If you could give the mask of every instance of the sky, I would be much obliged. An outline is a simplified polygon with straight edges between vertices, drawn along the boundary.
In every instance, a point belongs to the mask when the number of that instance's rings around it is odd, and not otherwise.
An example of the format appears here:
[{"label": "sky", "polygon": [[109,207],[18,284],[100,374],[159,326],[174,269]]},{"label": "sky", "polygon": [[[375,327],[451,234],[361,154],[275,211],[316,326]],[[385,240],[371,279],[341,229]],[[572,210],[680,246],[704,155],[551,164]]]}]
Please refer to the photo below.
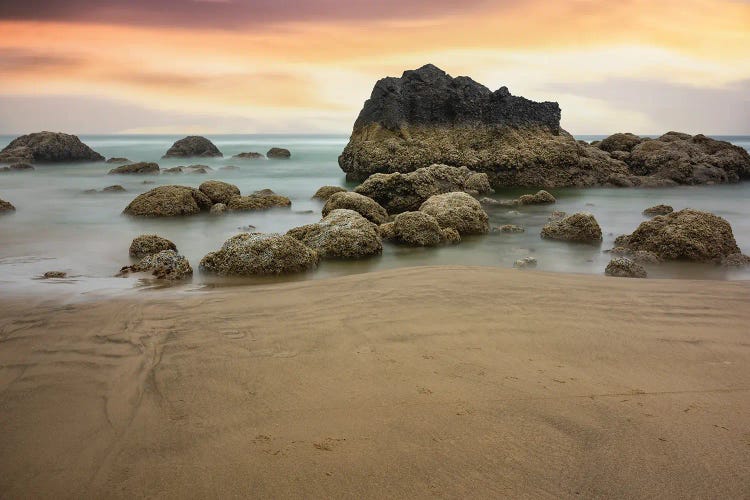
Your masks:
[{"label": "sky", "polygon": [[560,102],[563,127],[574,134],[608,134],[620,131],[651,134],[672,130],[719,135],[750,134],[750,1],[742,0],[379,0],[107,0],[1,0],[0,11],[0,134],[13,134],[49,130],[82,134],[99,133],[347,133],[377,79],[432,63],[454,76],[467,75],[493,90],[506,85],[515,96]]}]

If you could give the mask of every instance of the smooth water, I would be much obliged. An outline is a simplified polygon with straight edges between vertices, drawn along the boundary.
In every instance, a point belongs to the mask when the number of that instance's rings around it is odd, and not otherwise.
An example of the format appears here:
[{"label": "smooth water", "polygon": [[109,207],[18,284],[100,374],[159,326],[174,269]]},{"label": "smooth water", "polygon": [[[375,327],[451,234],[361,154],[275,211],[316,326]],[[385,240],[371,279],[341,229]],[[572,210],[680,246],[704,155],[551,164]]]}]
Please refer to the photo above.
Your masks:
[{"label": "smooth water", "polygon": [[[209,165],[215,170],[206,174],[164,174],[152,176],[113,176],[106,173],[116,165],[97,163],[39,166],[32,172],[0,174],[0,197],[14,204],[18,210],[12,215],[0,217],[0,291],[29,292],[49,291],[64,284],[66,293],[127,290],[145,282],[136,278],[113,278],[120,268],[131,263],[127,252],[132,239],[139,234],[156,233],[173,241],[196,269],[192,282],[196,285],[261,282],[269,280],[226,280],[198,272],[198,260],[250,224],[262,232],[284,232],[293,227],[319,221],[322,203],[310,197],[322,185],[341,185],[351,188],[337,164],[337,157],[347,142],[346,136],[291,136],[229,135],[209,137],[226,156],[214,159],[159,159],[178,136],[81,136],[82,140],[107,158],[117,156],[136,161],[157,161],[161,167],[195,164]],[[516,208],[486,207],[491,225],[518,224],[527,228],[522,234],[493,233],[481,237],[465,238],[460,245],[426,249],[402,247],[386,243],[381,257],[358,261],[325,261],[315,272],[283,279],[312,279],[407,266],[452,264],[512,267],[514,260],[530,255],[537,258],[539,271],[602,274],[611,256],[605,252],[618,234],[630,233],[645,219],[640,211],[657,203],[708,210],[729,220],[738,243],[746,253],[750,252],[750,182],[736,185],[684,187],[661,189],[619,189],[599,188],[550,190],[559,200],[554,206],[533,206]],[[228,214],[220,217],[205,215],[165,219],[128,218],[120,213],[135,196],[158,185],[177,184],[194,186],[213,178],[236,184],[244,194],[267,187],[292,199],[292,208]],[[572,212],[584,210],[593,213],[604,230],[604,241],[601,247],[543,240],[538,235],[552,209]],[[673,263],[647,267],[650,277],[714,279],[750,279],[750,270],[728,270],[712,265]],[[291,149],[291,160],[232,160],[231,155],[248,151],[266,152],[272,145]],[[38,280],[39,275],[51,270],[67,271],[70,280]],[[100,189],[113,184],[121,184],[128,192],[85,194],[84,189]],[[493,196],[498,199],[511,198],[533,190],[501,190]],[[750,137],[723,138],[750,150]],[[0,135],[0,149],[14,137]],[[237,165],[240,170],[218,170],[225,165]],[[590,141],[601,137],[581,136]]]}]

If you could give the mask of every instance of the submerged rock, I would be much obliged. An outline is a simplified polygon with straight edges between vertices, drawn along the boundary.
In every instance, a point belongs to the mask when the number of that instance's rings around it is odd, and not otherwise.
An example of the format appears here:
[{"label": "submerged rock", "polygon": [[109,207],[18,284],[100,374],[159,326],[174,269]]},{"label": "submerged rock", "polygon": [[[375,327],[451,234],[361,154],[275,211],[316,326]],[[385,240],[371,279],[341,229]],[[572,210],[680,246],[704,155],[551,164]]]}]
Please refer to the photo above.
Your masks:
[{"label": "submerged rock", "polygon": [[8,168],[11,171],[32,171],[36,169],[30,164],[26,163],[15,163],[10,165]]},{"label": "submerged rock", "polygon": [[11,203],[2,199],[0,199],[0,214],[13,212],[17,209]]},{"label": "submerged rock", "polygon": [[245,233],[230,237],[218,251],[209,253],[201,260],[200,268],[220,275],[250,276],[255,275],[274,275],[301,272],[316,268],[320,258],[318,252],[310,248],[291,236],[275,234]]},{"label": "submerged rock", "polygon": [[0,153],[0,162],[10,163],[19,162],[35,162],[39,163],[50,162],[73,162],[104,161],[104,157],[86,145],[75,135],[45,131],[21,136],[10,142]]},{"label": "submerged rock", "polygon": [[211,207],[210,212],[211,215],[221,215],[225,213],[228,209],[225,203],[216,203]]},{"label": "submerged rock", "polygon": [[167,239],[154,234],[144,234],[133,239],[129,249],[129,256],[136,258],[142,258],[146,256],[158,253],[165,250],[172,250],[177,251],[177,247],[174,243]]},{"label": "submerged rock", "polygon": [[266,154],[267,158],[272,159],[288,159],[292,156],[289,150],[284,148],[272,147]]},{"label": "submerged rock", "polygon": [[134,164],[124,165],[112,169],[107,173],[112,174],[147,174],[151,175],[158,174],[160,170],[158,163],[148,162],[139,162]]},{"label": "submerged rock", "polygon": [[122,157],[114,157],[107,159],[105,163],[112,164],[121,164],[132,163],[129,159]]},{"label": "submerged rock", "polygon": [[263,210],[278,207],[291,207],[291,200],[284,196],[278,195],[269,189],[265,189],[254,193],[248,196],[235,196],[231,198],[227,204],[228,211],[244,211]]},{"label": "submerged rock", "polygon": [[67,277],[67,273],[62,271],[48,271],[43,274],[42,278],[45,279],[60,279],[65,278]]},{"label": "submerged rock", "polygon": [[602,232],[598,223],[592,214],[583,212],[576,213],[568,216],[563,212],[555,212],[549,219],[548,223],[542,228],[541,234],[541,238],[574,242],[589,243],[598,243],[602,241]]},{"label": "submerged rock", "polygon": [[518,205],[530,205],[549,204],[553,204],[557,202],[554,196],[545,190],[541,190],[536,193],[532,195],[528,194],[526,195],[522,195],[518,200]]},{"label": "submerged rock", "polygon": [[646,278],[647,276],[646,270],[639,264],[627,258],[619,257],[611,260],[606,267],[605,272],[606,276],[634,278]]},{"label": "submerged rock", "polygon": [[537,265],[537,259],[533,257],[529,256],[521,259],[516,260],[513,265],[513,267],[518,268],[535,268]]},{"label": "submerged rock", "polygon": [[237,186],[222,181],[214,180],[210,180],[202,183],[198,189],[208,197],[214,204],[219,203],[227,204],[234,196],[240,196],[240,190]]},{"label": "submerged rock", "polygon": [[188,136],[175,142],[164,155],[163,158],[178,157],[222,157],[223,155],[215,145],[209,140],[201,136]]},{"label": "submerged rock", "polygon": [[507,233],[522,233],[526,230],[521,226],[516,225],[512,224],[507,224],[502,226],[496,227],[492,227],[493,231],[497,231]]},{"label": "submerged rock", "polygon": [[732,254],[741,253],[736,243],[730,224],[724,219],[711,213],[690,209],[686,209],[655,217],[642,223],[632,234],[615,242],[633,251],[641,250],[652,252],[663,260],[686,260],[702,262],[718,262]]},{"label": "submerged rock", "polygon": [[339,192],[331,195],[326,202],[322,210],[322,215],[325,216],[332,211],[338,209],[347,209],[356,211],[370,221],[378,225],[384,223],[388,218],[388,214],[386,210],[371,198],[355,192]]},{"label": "submerged rock", "polygon": [[300,241],[309,247],[317,251],[321,258],[358,259],[380,254],[382,250],[382,245],[376,225],[366,219],[356,211],[345,209],[336,209],[328,213],[320,222],[299,227],[289,230],[286,234]]},{"label": "submerged rock", "polygon": [[475,234],[484,234],[489,232],[488,216],[476,199],[463,192],[453,192],[431,196],[421,205],[419,211],[434,216],[441,228],[451,228],[457,231],[461,236]]},{"label": "submerged rock", "polygon": [[158,279],[173,280],[180,280],[188,278],[192,275],[193,271],[188,260],[184,256],[180,255],[174,250],[165,250],[158,253],[145,256],[141,261],[134,265],[121,268],[120,275],[126,275],[132,272],[152,272],[152,275]]},{"label": "submerged rock", "polygon": [[371,176],[355,189],[355,192],[372,198],[385,208],[390,213],[395,213],[418,210],[422,203],[432,195],[461,191],[470,191],[474,194],[480,194],[492,192],[487,175],[474,172],[465,167],[456,167],[434,164],[409,173],[375,174]]},{"label": "submerged rock", "polygon": [[673,212],[674,208],[668,205],[660,204],[644,209],[642,213],[647,216],[665,215]]},{"label": "submerged rock", "polygon": [[161,172],[163,173],[170,174],[174,174],[183,173],[185,167],[183,166],[177,166],[175,167],[166,168]]},{"label": "submerged rock", "polygon": [[161,217],[168,216],[193,215],[205,210],[209,210],[212,205],[211,200],[199,190],[190,187],[173,185],[157,187],[139,195],[124,209],[123,213],[135,216]]},{"label": "submerged rock", "polygon": [[205,174],[213,170],[212,168],[206,165],[189,165],[191,166],[182,167],[182,171],[189,174]]},{"label": "submerged rock", "polygon": [[750,266],[750,256],[743,254],[739,253],[735,253],[729,255],[722,260],[721,263],[722,266],[731,268],[734,267],[739,268],[746,267]]},{"label": "submerged rock", "polygon": [[326,200],[332,195],[339,192],[347,192],[347,189],[339,186],[321,186],[315,193],[312,198],[316,199]]},{"label": "submerged rock", "polygon": [[123,186],[119,185],[112,185],[106,187],[102,189],[102,192],[108,193],[115,192],[126,192],[126,190]]},{"label": "submerged rock", "polygon": [[233,171],[240,170],[240,168],[236,166],[232,165],[226,165],[228,166],[223,166],[218,169],[220,170],[229,171]]},{"label": "submerged rock", "polygon": [[436,246],[443,243],[455,243],[460,241],[460,235],[454,230],[453,232],[447,231],[441,227],[436,218],[426,212],[415,211],[399,213],[395,218],[393,222],[384,224],[380,226],[381,235],[385,238],[390,239],[402,244],[413,246],[427,247]]},{"label": "submerged rock", "polygon": [[265,158],[263,154],[255,152],[242,152],[231,157],[234,159],[252,160],[257,159],[263,159]]}]

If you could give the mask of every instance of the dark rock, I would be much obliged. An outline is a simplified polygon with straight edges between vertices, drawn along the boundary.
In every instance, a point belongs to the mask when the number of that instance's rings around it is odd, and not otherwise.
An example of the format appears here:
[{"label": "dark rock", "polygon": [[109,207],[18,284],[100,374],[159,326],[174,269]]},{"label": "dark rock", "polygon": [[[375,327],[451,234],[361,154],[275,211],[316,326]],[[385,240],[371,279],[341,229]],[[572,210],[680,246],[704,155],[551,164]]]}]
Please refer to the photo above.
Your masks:
[{"label": "dark rock", "polygon": [[182,167],[183,172],[187,173],[200,174],[205,174],[213,170],[212,168],[206,165],[191,165],[186,167]]},{"label": "dark rock", "polygon": [[188,215],[193,215],[205,210],[210,210],[212,204],[210,199],[200,191],[191,187],[171,185],[157,187],[139,195],[126,207],[123,213],[134,216],[161,217]]},{"label": "dark rock", "polygon": [[518,205],[531,205],[548,204],[552,204],[556,203],[555,197],[545,190],[541,190],[533,195],[528,194],[526,195],[522,195],[518,200]]},{"label": "dark rock", "polygon": [[291,156],[291,152],[287,149],[274,147],[269,150],[266,154],[267,158],[272,159],[289,159]]},{"label": "dark rock", "polygon": [[112,185],[106,187],[102,189],[102,192],[126,192],[126,190],[123,186],[119,185]]},{"label": "dark rock", "polygon": [[148,162],[140,162],[132,164],[119,166],[110,170],[108,174],[145,174],[154,175],[159,173],[160,169],[158,163]]},{"label": "dark rock", "polygon": [[162,170],[162,173],[170,174],[174,174],[183,173],[185,167],[183,166],[175,166],[177,167],[172,167]]},{"label": "dark rock", "polygon": [[257,159],[263,159],[265,158],[263,154],[255,152],[244,152],[233,156],[231,157],[234,159],[252,160]]},{"label": "dark rock", "polygon": [[189,136],[175,142],[164,155],[163,158],[178,157],[222,157],[223,155],[215,145],[209,140],[204,137],[198,136]]},{"label": "dark rock", "polygon": [[67,277],[67,273],[62,271],[48,271],[43,274],[42,278],[45,279],[58,279],[65,278]]},{"label": "dark rock", "polygon": [[648,208],[643,210],[642,214],[648,216],[665,215],[674,212],[674,208],[668,205],[660,204]]},{"label": "dark rock", "polygon": [[16,209],[10,202],[0,199],[0,214],[14,212]]},{"label": "dark rock", "polygon": [[106,160],[106,163],[111,164],[121,164],[130,163],[132,162],[128,159],[123,157],[113,157]]},{"label": "dark rock", "polygon": [[727,256],[721,262],[722,266],[732,268],[732,267],[739,268],[746,267],[750,266],[750,256],[739,253],[735,253]]},{"label": "dark rock", "polygon": [[629,259],[620,257],[611,260],[606,267],[605,272],[606,276],[634,278],[646,278],[647,276],[646,270],[639,264]]},{"label": "dark rock", "polygon": [[610,153],[618,151],[630,153],[634,147],[641,143],[645,139],[642,139],[638,136],[631,133],[616,133],[604,139],[597,144],[599,148]]},{"label": "dark rock", "polygon": [[0,162],[12,163],[17,162],[31,162],[35,163],[103,161],[105,158],[80,141],[78,136],[44,131],[21,136],[15,139],[0,152]]}]

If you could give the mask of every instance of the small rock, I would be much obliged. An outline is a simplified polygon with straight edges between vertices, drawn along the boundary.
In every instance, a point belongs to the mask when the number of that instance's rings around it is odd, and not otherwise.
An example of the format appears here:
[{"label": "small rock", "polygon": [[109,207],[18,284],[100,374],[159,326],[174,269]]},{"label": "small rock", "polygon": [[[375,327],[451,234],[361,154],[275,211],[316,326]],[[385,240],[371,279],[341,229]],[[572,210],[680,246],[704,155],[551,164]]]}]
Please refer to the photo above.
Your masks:
[{"label": "small rock", "polygon": [[67,277],[67,273],[62,271],[49,271],[44,273],[43,278],[46,279],[54,279],[65,278]]},{"label": "small rock", "polygon": [[134,265],[122,268],[119,275],[123,276],[133,272],[146,272],[151,271],[153,276],[158,279],[173,280],[181,280],[190,277],[193,271],[187,259],[173,250],[165,250],[158,253],[146,256],[138,263]]},{"label": "small rock", "polygon": [[16,209],[10,202],[0,199],[0,214],[14,212]]},{"label": "small rock", "polygon": [[419,211],[432,215],[438,222],[441,228],[454,228],[461,236],[475,234],[485,234],[489,232],[488,216],[476,199],[464,192],[452,192],[430,196],[421,206]]},{"label": "small rock", "polygon": [[263,210],[278,207],[287,207],[291,206],[291,199],[277,194],[270,190],[260,190],[248,196],[236,196],[231,198],[227,206],[228,210],[233,211],[244,211]]},{"label": "small rock", "polygon": [[537,266],[537,262],[536,258],[530,256],[520,259],[516,260],[513,265],[513,267],[518,268],[529,268]]},{"label": "small rock", "polygon": [[240,170],[241,169],[237,166],[232,165],[229,165],[221,167],[220,166],[219,170],[232,171]]},{"label": "small rock", "polygon": [[379,225],[387,221],[388,217],[387,211],[373,199],[358,193],[352,192],[339,192],[331,195],[326,202],[322,210],[322,215],[325,216],[332,211],[336,209],[347,209],[356,211],[373,223]]},{"label": "small rock", "polygon": [[347,189],[339,186],[321,186],[311,198],[316,199],[327,200],[331,196],[336,193],[341,192],[347,192]]},{"label": "small rock", "polygon": [[210,215],[219,215],[223,214],[227,211],[227,207],[226,204],[222,203],[216,203],[211,207],[210,211]]},{"label": "small rock", "polygon": [[222,157],[223,155],[213,143],[204,137],[198,136],[188,136],[175,142],[164,155],[163,158],[178,157]]},{"label": "small rock", "polygon": [[608,276],[634,278],[646,278],[647,276],[646,270],[639,264],[627,258],[621,257],[613,258],[605,269],[605,274]]},{"label": "small rock", "polygon": [[214,180],[211,180],[201,183],[198,189],[202,192],[215,204],[219,203],[224,204],[228,204],[231,199],[236,196],[240,196],[240,190],[237,186],[222,181]]},{"label": "small rock", "polygon": [[541,237],[547,239],[587,243],[600,243],[602,240],[602,235],[601,228],[592,214],[581,212],[566,216],[562,216],[556,215],[542,228]]},{"label": "small rock", "polygon": [[127,174],[147,174],[151,175],[158,174],[160,170],[158,163],[148,162],[140,162],[132,164],[124,165],[110,170],[108,174],[114,174],[118,175]]},{"label": "small rock", "polygon": [[266,154],[267,158],[272,159],[288,159],[292,156],[289,150],[284,148],[280,148],[274,147],[269,150]]},{"label": "small rock", "polygon": [[674,211],[673,207],[668,205],[660,204],[659,205],[653,206],[642,211],[643,215],[647,216],[666,215]]},{"label": "small rock", "polygon": [[123,157],[113,157],[106,160],[106,163],[111,164],[121,164],[130,163],[132,162],[128,159]]},{"label": "small rock", "polygon": [[729,255],[722,260],[721,264],[725,267],[733,267],[740,268],[750,266],[750,256],[739,253],[735,253]]},{"label": "small rock", "polygon": [[126,192],[126,190],[123,186],[119,185],[112,185],[106,187],[102,189],[102,192]]},{"label": "small rock", "polygon": [[167,239],[154,234],[144,234],[133,239],[129,249],[129,256],[136,258],[142,258],[146,256],[155,254],[165,250],[177,250],[176,244]]},{"label": "small rock", "polygon": [[533,195],[522,195],[518,200],[518,205],[527,205],[548,204],[552,204],[557,202],[554,196],[545,190],[541,190]]},{"label": "small rock", "polygon": [[11,171],[22,171],[35,170],[34,166],[30,164],[26,163],[17,163],[9,165],[9,169]]},{"label": "small rock", "polygon": [[261,154],[257,152],[243,152],[233,156],[232,158],[236,159],[251,160],[257,159],[261,159],[266,158]]},{"label": "small rock", "polygon": [[502,226],[497,227],[493,227],[492,230],[496,232],[513,233],[522,233],[526,230],[521,226],[516,225],[512,224],[507,224]]}]

